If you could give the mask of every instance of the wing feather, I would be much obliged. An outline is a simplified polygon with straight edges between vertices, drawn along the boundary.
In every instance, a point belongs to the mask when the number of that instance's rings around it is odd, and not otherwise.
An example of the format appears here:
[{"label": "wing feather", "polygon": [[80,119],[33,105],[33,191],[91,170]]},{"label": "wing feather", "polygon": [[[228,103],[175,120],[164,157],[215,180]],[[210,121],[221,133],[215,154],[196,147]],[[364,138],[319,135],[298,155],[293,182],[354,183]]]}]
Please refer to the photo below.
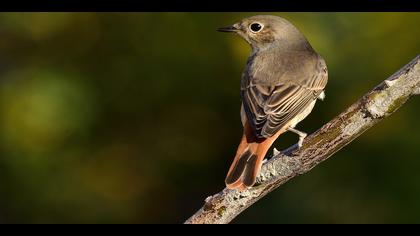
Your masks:
[{"label": "wing feather", "polygon": [[[278,83],[273,85],[257,83],[253,77],[246,78],[246,86],[242,88],[241,95],[244,111],[247,118],[257,137],[262,138],[273,136],[291,120],[307,108],[323,91],[327,82],[327,72],[324,60],[320,60],[313,70],[313,73],[307,74],[307,78],[302,78],[296,82],[283,79],[279,79]],[[287,76],[287,73],[281,73],[282,77]]]}]

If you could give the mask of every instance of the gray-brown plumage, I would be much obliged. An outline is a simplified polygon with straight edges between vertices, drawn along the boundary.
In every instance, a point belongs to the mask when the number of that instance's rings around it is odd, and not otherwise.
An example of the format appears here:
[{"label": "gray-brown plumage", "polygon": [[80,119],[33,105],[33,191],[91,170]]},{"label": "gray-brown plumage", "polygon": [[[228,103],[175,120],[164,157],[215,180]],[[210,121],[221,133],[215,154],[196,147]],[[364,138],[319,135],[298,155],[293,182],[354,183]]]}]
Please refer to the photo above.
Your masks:
[{"label": "gray-brown plumage", "polygon": [[327,83],[327,67],[321,56],[316,53],[302,33],[289,22],[281,17],[261,15],[244,19],[240,22],[229,27],[219,29],[219,31],[230,32],[235,32],[244,38],[253,48],[242,76],[241,85],[241,97],[242,101],[241,118],[244,128],[244,135],[226,179],[226,183],[229,188],[243,189],[253,185],[261,167],[262,161],[267,151],[278,136],[288,130],[299,134],[301,138],[298,145],[302,145],[304,133],[293,128],[311,112],[318,97],[323,98],[323,92]]}]

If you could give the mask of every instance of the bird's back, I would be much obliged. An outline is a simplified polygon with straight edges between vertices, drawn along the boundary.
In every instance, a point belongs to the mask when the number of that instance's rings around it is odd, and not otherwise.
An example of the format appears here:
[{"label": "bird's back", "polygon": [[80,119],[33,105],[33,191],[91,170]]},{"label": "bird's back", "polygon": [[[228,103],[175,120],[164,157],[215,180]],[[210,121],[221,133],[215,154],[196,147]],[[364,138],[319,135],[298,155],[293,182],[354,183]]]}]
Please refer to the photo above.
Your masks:
[{"label": "bird's back", "polygon": [[254,53],[249,59],[243,74],[241,84],[241,95],[246,116],[257,137],[269,137],[273,135],[295,117],[298,113],[302,111],[314,101],[324,89],[327,81],[327,70],[324,60],[310,47],[302,50],[286,50],[283,48],[274,48]]}]

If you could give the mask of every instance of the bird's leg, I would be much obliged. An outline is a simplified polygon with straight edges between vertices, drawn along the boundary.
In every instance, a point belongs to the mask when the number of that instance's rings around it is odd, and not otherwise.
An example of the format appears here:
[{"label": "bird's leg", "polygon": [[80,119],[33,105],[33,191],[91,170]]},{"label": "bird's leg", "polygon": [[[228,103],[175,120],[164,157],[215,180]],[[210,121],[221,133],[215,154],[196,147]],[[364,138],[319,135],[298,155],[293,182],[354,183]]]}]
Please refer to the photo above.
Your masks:
[{"label": "bird's leg", "polygon": [[290,126],[287,130],[292,132],[298,135],[299,135],[298,148],[302,147],[303,143],[304,140],[307,135],[307,134],[301,131],[295,129],[291,127]]},{"label": "bird's leg", "polygon": [[[274,157],[278,155],[279,153],[280,155],[280,151],[278,150],[274,147],[273,149],[273,153],[272,157]],[[265,163],[266,159],[264,159],[263,163]]]},{"label": "bird's leg", "polygon": [[281,152],[279,151],[274,147],[273,152],[273,156],[275,156],[279,154]]}]

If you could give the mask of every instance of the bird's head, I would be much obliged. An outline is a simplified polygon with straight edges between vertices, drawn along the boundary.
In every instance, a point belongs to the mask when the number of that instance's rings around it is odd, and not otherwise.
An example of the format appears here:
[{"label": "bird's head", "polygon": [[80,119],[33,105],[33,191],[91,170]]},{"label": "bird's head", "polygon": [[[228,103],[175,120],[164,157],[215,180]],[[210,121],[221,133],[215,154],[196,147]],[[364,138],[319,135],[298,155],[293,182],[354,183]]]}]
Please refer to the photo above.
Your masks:
[{"label": "bird's head", "polygon": [[218,31],[223,32],[231,32],[236,33],[246,40],[253,48],[260,49],[274,44],[276,45],[283,46],[290,45],[298,43],[303,43],[307,42],[306,39],[300,31],[288,21],[280,17],[269,15],[258,15],[243,19],[239,22],[227,27],[223,27],[218,29]]}]

